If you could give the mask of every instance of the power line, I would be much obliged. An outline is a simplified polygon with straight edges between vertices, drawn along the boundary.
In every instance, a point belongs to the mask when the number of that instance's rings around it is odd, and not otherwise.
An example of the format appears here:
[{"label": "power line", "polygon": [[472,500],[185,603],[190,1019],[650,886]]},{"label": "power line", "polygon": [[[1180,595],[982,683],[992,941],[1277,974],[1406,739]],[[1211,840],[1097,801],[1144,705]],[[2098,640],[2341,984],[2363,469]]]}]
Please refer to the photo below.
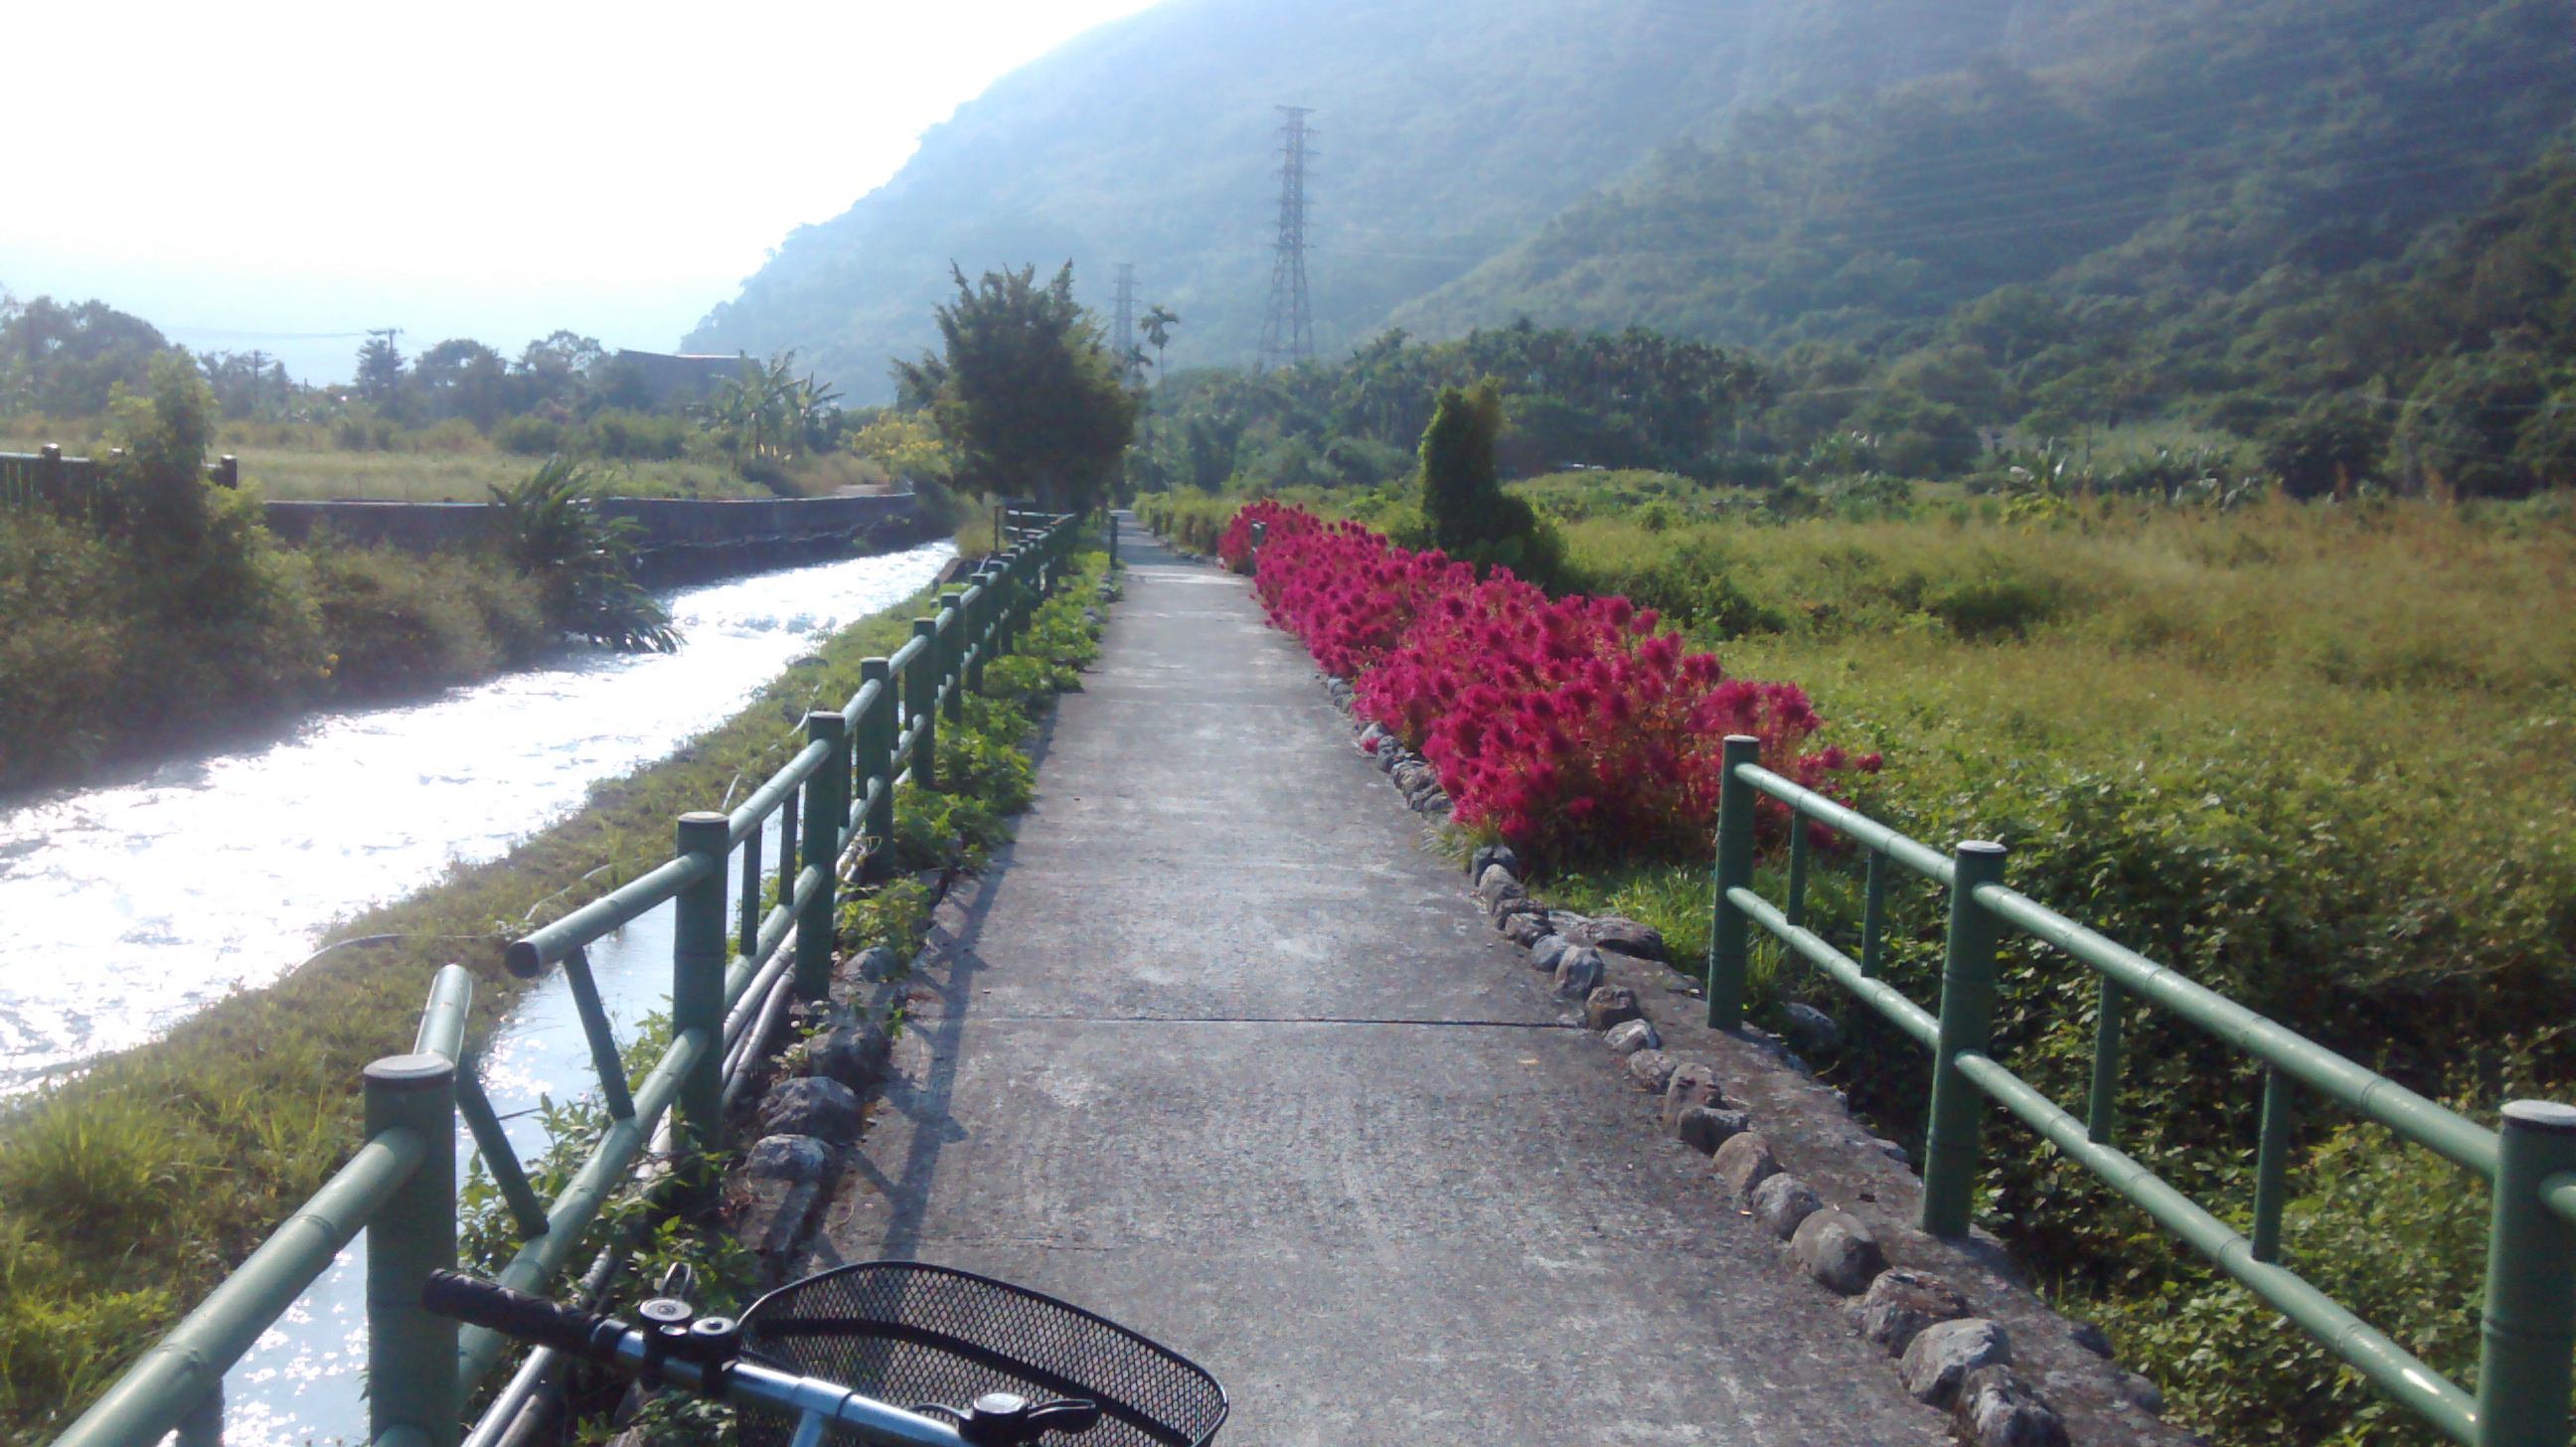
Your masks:
[{"label": "power line", "polygon": [[1271,290],[1255,368],[1292,365],[1311,357],[1314,349],[1306,261],[1308,209],[1306,191],[1306,163],[1313,154],[1308,144],[1315,133],[1305,124],[1311,107],[1278,106],[1286,119],[1281,128],[1281,188]]}]

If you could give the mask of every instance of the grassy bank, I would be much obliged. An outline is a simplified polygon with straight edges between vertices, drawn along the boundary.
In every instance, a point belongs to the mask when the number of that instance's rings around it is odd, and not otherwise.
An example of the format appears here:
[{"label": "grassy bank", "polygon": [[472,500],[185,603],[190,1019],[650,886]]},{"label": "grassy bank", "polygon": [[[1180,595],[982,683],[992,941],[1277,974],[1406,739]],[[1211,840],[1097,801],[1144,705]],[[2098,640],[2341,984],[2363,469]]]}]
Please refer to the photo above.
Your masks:
[{"label": "grassy bank", "polygon": [[[31,1444],[52,1434],[348,1156],[359,1137],[358,1067],[407,1045],[431,974],[453,960],[478,974],[477,1028],[486,1028],[515,988],[498,963],[505,942],[668,856],[675,815],[716,804],[793,755],[808,708],[844,701],[858,687],[860,659],[890,653],[908,636],[919,598],[844,631],[772,683],[752,706],[663,761],[594,787],[584,808],[491,863],[463,868],[412,898],[345,921],[330,939],[395,934],[397,943],[327,952],[278,984],[217,1003],[152,1045],[100,1062],[84,1075],[0,1114],[0,1441]],[[1053,607],[1025,641],[1039,656],[996,662],[978,710],[987,728],[943,739],[943,759],[962,782],[951,796],[906,792],[898,807],[906,860],[931,865],[996,838],[1001,815],[1025,796],[1026,758],[1010,769],[1016,710],[1037,707],[1088,649],[1076,605]]]},{"label": "grassy bank", "polygon": [[[1800,683],[1828,721],[1820,741],[1886,755],[1885,772],[1857,784],[1864,809],[1939,847],[1969,837],[2007,842],[2014,886],[2328,1045],[2485,1120],[2511,1095],[2576,1096],[2576,786],[2576,528],[2551,500],[2471,509],[2418,500],[2345,505],[2272,502],[2226,511],[2075,499],[2012,522],[1996,498],[1889,500],[1839,516],[1694,523],[1726,505],[1606,478],[1578,518],[1559,511],[1573,584],[1655,607],[1738,676]],[[1992,1125],[1979,1212],[2072,1312],[2105,1321],[2127,1361],[2160,1380],[2176,1417],[2220,1442],[2424,1442],[2435,1438],[2016,1124]],[[2473,1378],[2487,1201],[2469,1177],[2307,1101],[2284,1242],[2290,1264],[2459,1381]],[[2132,1011],[2122,1146],[2241,1227],[2249,1220],[2260,1072],[2195,1033]],[[2088,971],[2020,944],[2007,951],[1997,1053],[2064,1104],[2083,1101],[2098,997]],[[1822,1068],[1887,1135],[1920,1147],[1923,1052],[1768,948],[1755,962],[1765,1005],[1803,998],[1837,1016],[1849,1044]],[[1613,905],[1656,922],[1687,953],[1704,948],[1710,896],[1702,862],[1636,860],[1541,887],[1576,907]],[[1926,886],[1902,898],[1888,976],[1927,1005],[1938,996],[1941,900]],[[1826,858],[1810,906],[1828,934],[1857,937],[1857,859]],[[1183,501],[1186,527],[1221,526],[1222,504]]]},{"label": "grassy bank", "polygon": [[[2504,1097],[2576,1090],[2576,1057],[2562,1023],[2576,1004],[2576,626],[2576,530],[2532,508],[2475,512],[2413,501],[2363,509],[2281,503],[2227,514],[2112,507],[2020,528],[1918,521],[1648,531],[1615,517],[1569,528],[1574,558],[1593,584],[1669,610],[1740,673],[1805,683],[1844,746],[1885,751],[1888,767],[1864,797],[1869,810],[1928,842],[1990,837],[2010,844],[2015,886],[2248,1005],[2484,1120]],[[1980,1210],[2077,1310],[2103,1318],[2189,1424],[2223,1442],[2436,1440],[2026,1132],[2003,1126]],[[2486,1202],[2467,1177],[2310,1103],[2286,1240],[2291,1263],[2457,1380],[2473,1375]],[[2247,1220],[2260,1077],[2249,1062],[2159,1018],[2133,1014],[2123,1145],[2224,1214]],[[2003,1055],[2063,1103],[2083,1100],[2096,1000],[2086,971],[2020,945],[2008,955]],[[1832,1072],[1900,1140],[1920,1135],[1921,1054],[1795,970],[1780,984],[1840,1016],[1861,1042]],[[1938,997],[1937,902],[1918,890],[1892,976],[1920,1001]],[[1704,919],[1705,884],[1647,875],[1629,887]],[[1858,891],[1847,872],[1823,892],[1824,919],[1856,932]]]}]

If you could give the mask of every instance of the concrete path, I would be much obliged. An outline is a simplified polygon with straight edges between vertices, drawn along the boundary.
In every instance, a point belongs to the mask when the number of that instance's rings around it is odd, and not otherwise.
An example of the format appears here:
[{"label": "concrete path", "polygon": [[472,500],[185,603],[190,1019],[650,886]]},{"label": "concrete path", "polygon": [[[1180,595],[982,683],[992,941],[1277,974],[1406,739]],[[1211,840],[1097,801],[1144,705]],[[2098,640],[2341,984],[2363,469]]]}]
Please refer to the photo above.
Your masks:
[{"label": "concrete path", "polygon": [[1041,757],[1038,801],[1012,846],[945,925],[955,936],[915,990],[904,1072],[871,1126],[858,1179],[834,1205],[825,1258],[909,1257],[991,1274],[1069,1299],[1155,1337],[1210,1368],[1234,1399],[1227,1447],[1303,1444],[1928,1443],[1948,1440],[1943,1417],[1905,1399],[1888,1360],[1856,1336],[1840,1302],[1785,1270],[1779,1245],[1710,1186],[1706,1160],[1651,1130],[1651,1106],[1475,909],[1462,874],[1420,844],[1420,822],[1361,758],[1295,642],[1266,629],[1242,579],[1133,543],[1126,591],[1085,692],[1064,698]]}]

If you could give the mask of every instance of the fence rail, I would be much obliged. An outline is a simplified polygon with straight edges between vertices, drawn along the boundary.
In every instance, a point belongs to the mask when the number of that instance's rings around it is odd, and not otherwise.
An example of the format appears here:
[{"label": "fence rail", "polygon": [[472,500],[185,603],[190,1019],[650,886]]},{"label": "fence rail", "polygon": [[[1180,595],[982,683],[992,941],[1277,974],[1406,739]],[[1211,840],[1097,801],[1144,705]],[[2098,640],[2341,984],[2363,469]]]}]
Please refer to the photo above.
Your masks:
[{"label": "fence rail", "polygon": [[[1711,1027],[1742,1025],[1752,930],[1757,926],[1933,1053],[1919,1225],[1932,1235],[1955,1238],[1968,1233],[1985,1103],[1997,1103],[2212,1261],[2425,1421],[2469,1447],[2562,1447],[2569,1441],[2570,1358],[2576,1358],[2576,1108],[2544,1101],[2511,1101],[2492,1131],[2007,888],[2002,845],[1964,841],[1948,856],[1759,766],[1757,739],[1725,740],[1706,992]],[[2279,1262],[2296,1094],[2304,1087],[2445,1158],[2491,1185],[2493,1197],[2478,1387],[2472,1396]],[[2240,1232],[2115,1146],[2123,1020],[2132,1002],[2166,1011],[2265,1064],[2250,1233]],[[1997,990],[1996,953],[2005,929],[2016,930],[2093,969],[2102,991],[2085,1115],[2078,1118],[1991,1057],[1990,1031]],[[1891,869],[1901,868],[1947,887],[1949,907],[1939,1003],[1929,1011],[1881,979]],[[1811,822],[1861,847],[1867,858],[1858,959],[1806,926]],[[1785,900],[1777,906],[1753,890],[1757,803],[1768,796],[1791,814]]]},{"label": "fence rail", "polygon": [[[148,1447],[177,1430],[183,1447],[220,1443],[222,1376],[356,1237],[367,1228],[368,1440],[377,1447],[457,1447],[464,1404],[509,1345],[494,1332],[459,1328],[420,1309],[420,1286],[431,1270],[456,1266],[455,1139],[461,1115],[523,1239],[497,1280],[519,1291],[545,1292],[604,1207],[644,1160],[682,1161],[719,1143],[725,1102],[751,1076],[759,1045],[793,999],[828,998],[834,909],[845,878],[881,879],[889,872],[895,786],[906,776],[935,789],[939,723],[958,720],[989,659],[1006,652],[1056,582],[1076,536],[1072,517],[1020,517],[1015,544],[948,591],[892,657],[864,660],[861,687],[844,708],[809,714],[807,746],[731,812],[680,815],[672,860],[508,946],[504,963],[522,978],[563,967],[589,1043],[610,1127],[555,1201],[540,1201],[485,1096],[465,1047],[474,980],[456,964],[437,973],[412,1051],[373,1062],[362,1071],[367,1139],[355,1156],[56,1440],[56,1447]],[[664,903],[675,905],[670,1045],[643,1078],[630,1084],[586,958],[587,945]],[[551,1363],[539,1356],[524,1367],[487,1410],[478,1444],[510,1422]],[[779,819],[776,905],[763,912],[763,824]],[[742,847],[737,911],[727,913],[727,858]]]}]

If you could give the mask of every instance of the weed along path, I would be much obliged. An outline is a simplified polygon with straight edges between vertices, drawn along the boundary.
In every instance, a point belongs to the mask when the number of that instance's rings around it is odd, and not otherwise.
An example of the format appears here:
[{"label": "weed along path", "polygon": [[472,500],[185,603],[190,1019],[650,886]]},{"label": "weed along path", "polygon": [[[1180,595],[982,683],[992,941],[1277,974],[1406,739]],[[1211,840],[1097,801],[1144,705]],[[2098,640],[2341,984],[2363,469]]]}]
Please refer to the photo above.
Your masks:
[{"label": "weed along path", "polygon": [[1778,1242],[1711,1189],[1707,1158],[1640,1125],[1650,1103],[1476,910],[1457,868],[1419,845],[1419,825],[1358,754],[1297,645],[1266,628],[1242,581],[1137,538],[1099,667],[1061,704],[1040,755],[1038,802],[981,883],[958,892],[915,979],[896,1074],[832,1205],[816,1263],[891,1255],[986,1272],[1103,1312],[1201,1361],[1231,1392],[1233,1447],[1299,1444],[1930,1443],[1948,1440],[1945,1419],[1907,1399],[1884,1354],[1856,1335],[1840,1302],[1784,1269]]}]

